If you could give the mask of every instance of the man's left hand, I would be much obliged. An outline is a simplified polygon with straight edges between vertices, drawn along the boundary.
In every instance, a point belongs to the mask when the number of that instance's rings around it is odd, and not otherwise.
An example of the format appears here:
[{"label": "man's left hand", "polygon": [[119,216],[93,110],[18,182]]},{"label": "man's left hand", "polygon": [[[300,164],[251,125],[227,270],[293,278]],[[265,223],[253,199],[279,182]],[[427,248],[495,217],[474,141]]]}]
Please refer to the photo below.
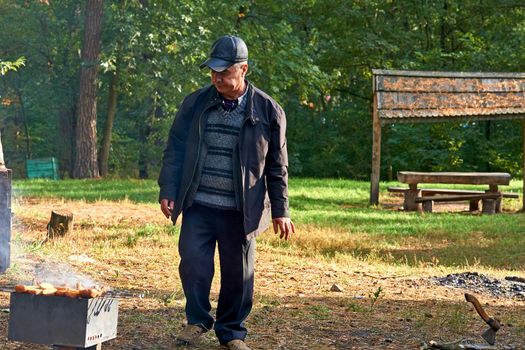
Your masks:
[{"label": "man's left hand", "polygon": [[294,224],[289,217],[281,217],[279,218],[275,218],[272,220],[273,222],[274,233],[277,234],[280,230],[280,239],[285,238],[283,239],[287,240],[292,237],[292,233],[295,233],[295,228]]}]

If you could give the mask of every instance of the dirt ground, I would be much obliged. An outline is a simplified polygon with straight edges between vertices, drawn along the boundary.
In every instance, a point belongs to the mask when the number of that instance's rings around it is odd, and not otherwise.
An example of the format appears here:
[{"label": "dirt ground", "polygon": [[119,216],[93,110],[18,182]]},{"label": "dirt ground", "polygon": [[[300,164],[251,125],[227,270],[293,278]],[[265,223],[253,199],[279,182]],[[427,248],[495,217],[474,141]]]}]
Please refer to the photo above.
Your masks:
[{"label": "dirt ground", "polygon": [[[247,344],[254,349],[419,349],[423,341],[449,342],[460,339],[472,339],[475,343],[484,344],[480,335],[487,327],[464,297],[466,290],[435,285],[430,277],[441,273],[439,269],[406,270],[359,261],[340,263],[334,260],[307,258],[298,253],[261,244],[257,248],[255,280],[255,304],[246,324],[249,330]],[[184,300],[177,274],[176,237],[155,230],[167,224],[156,207],[126,202],[101,202],[93,203],[21,199],[14,205],[15,219],[13,230],[13,270],[0,279],[0,326],[0,349],[50,349],[46,346],[7,341],[9,288],[30,273],[33,264],[66,262],[76,271],[116,290],[119,294],[118,338],[103,343],[103,349],[175,349],[174,336],[184,325]],[[476,293],[489,313],[500,319],[503,325],[497,336],[496,349],[525,349],[525,302]],[[41,244],[51,209],[68,209],[75,213],[75,230],[69,237]],[[206,335],[197,349],[221,349],[212,332]],[[212,305],[216,306],[218,286],[217,275],[212,288]],[[71,258],[79,256],[90,257],[89,262]]]}]

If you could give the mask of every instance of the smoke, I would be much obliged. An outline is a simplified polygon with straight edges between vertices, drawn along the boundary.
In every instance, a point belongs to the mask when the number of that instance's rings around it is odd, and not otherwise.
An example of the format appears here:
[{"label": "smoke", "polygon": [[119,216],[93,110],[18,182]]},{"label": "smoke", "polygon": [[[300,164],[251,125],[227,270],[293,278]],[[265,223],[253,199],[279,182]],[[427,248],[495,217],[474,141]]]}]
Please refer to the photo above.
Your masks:
[{"label": "smoke", "polygon": [[77,273],[68,264],[62,263],[54,263],[44,262],[36,265],[34,272],[34,280],[35,284],[41,283],[43,282],[50,283],[56,286],[65,286],[75,288],[80,284],[85,287],[93,287],[98,286],[96,282],[90,278]]},{"label": "smoke", "polygon": [[75,271],[73,267],[66,263],[47,261],[33,253],[32,255],[32,251],[37,251],[43,243],[38,241],[27,243],[21,237],[26,228],[25,224],[13,216],[12,236],[11,245],[11,267],[7,272],[7,276],[11,282],[16,284],[33,285],[41,283],[49,283],[55,286],[66,286],[72,288],[77,288],[77,284],[81,284],[84,288],[90,288],[101,285],[96,281]]}]

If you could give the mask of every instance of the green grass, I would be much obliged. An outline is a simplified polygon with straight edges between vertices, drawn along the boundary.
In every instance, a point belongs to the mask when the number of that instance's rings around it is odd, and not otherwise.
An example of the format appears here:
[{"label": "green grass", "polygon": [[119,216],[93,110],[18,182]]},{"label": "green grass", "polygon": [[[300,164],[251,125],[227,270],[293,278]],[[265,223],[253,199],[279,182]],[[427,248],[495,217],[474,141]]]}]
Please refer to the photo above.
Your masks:
[{"label": "green grass", "polygon": [[[290,204],[293,218],[298,230],[297,238],[291,241],[281,241],[272,234],[263,235],[260,240],[263,246],[304,255],[321,256],[331,259],[339,259],[345,256],[361,259],[378,259],[387,263],[417,266],[423,264],[454,266],[477,264],[498,268],[521,269],[525,266],[525,215],[516,212],[521,208],[522,199],[505,200],[503,206],[511,211],[496,215],[474,215],[457,212],[446,212],[421,214],[396,210],[386,206],[369,206],[369,183],[342,179],[324,179],[292,178],[290,182]],[[100,200],[119,201],[124,200],[157,205],[158,188],[154,180],[15,180],[14,185],[14,195],[21,197],[52,197],[91,202]],[[129,245],[135,244],[137,239],[150,239],[157,235],[159,228],[152,225],[143,228],[129,236]],[[381,183],[381,198],[401,203],[401,197],[392,199],[386,191],[387,186],[402,186],[398,183]],[[502,187],[502,191],[522,193],[522,181],[512,181],[511,185]],[[483,186],[468,186],[472,189],[483,189]]]},{"label": "green grass", "polygon": [[58,180],[58,181],[42,179],[36,180],[15,180],[13,184],[15,196],[25,196],[49,198],[61,198],[73,200],[84,200],[90,202],[101,200],[108,200],[113,201],[128,200],[139,203],[157,203],[158,199],[158,187],[155,181],[151,180],[135,180],[131,179],[121,180]]}]

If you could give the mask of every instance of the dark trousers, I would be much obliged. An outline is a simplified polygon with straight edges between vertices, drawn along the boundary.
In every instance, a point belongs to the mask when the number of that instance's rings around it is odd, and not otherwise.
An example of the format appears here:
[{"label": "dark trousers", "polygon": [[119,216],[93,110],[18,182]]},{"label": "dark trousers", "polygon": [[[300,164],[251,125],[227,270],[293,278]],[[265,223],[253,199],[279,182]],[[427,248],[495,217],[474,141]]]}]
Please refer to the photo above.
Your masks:
[{"label": "dark trousers", "polygon": [[[253,297],[255,239],[246,240],[243,227],[243,218],[240,212],[213,208],[194,203],[191,207],[184,211],[179,242],[179,252],[181,259],[179,271],[186,299],[186,313],[188,324],[199,325],[209,330],[213,327],[221,344],[224,344],[234,339],[245,339],[247,331],[243,324],[252,307]],[[219,251],[221,278],[221,284],[215,322],[210,314],[211,308],[209,297],[211,285],[214,273],[214,257],[216,244]]]}]

